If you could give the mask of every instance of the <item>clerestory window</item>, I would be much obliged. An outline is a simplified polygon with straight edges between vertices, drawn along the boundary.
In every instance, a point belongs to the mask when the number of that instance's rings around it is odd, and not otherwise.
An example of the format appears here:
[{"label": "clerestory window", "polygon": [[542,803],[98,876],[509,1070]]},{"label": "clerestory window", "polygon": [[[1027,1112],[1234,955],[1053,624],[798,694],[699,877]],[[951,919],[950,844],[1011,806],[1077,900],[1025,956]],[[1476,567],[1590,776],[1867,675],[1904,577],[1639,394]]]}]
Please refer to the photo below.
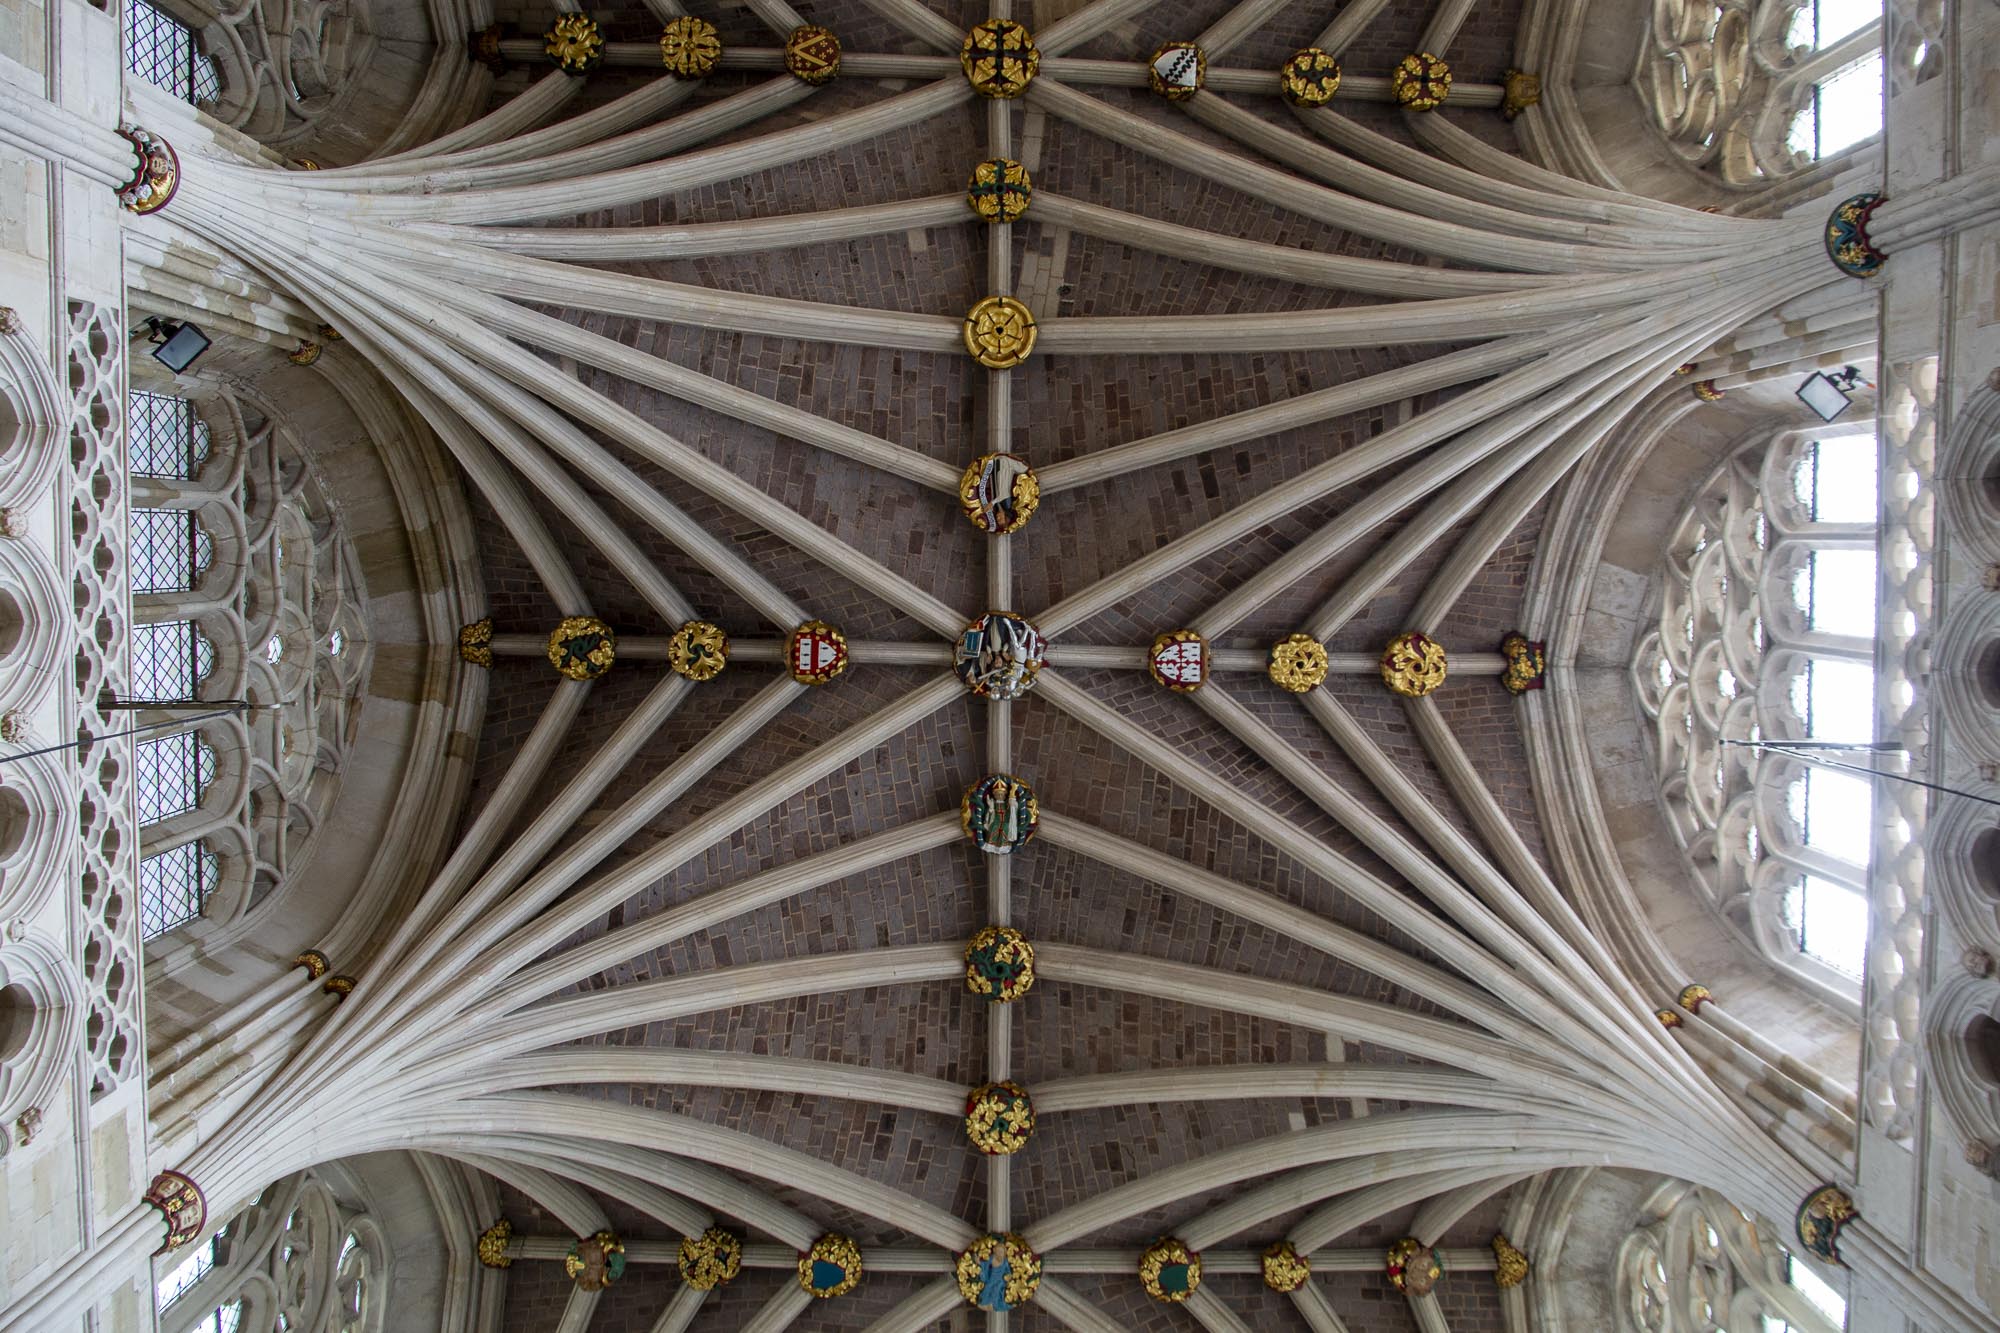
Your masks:
[{"label": "clerestory window", "polygon": [[202,793],[216,777],[217,761],[215,750],[191,730],[139,743],[135,752],[138,817],[143,826],[195,809]]},{"label": "clerestory window", "polygon": [[1803,54],[1815,74],[1790,129],[1787,146],[1808,161],[1830,156],[1881,132],[1883,121],[1884,75],[1879,32],[1883,14],[1881,0],[1808,0],[1794,15],[1786,38],[1792,50]]},{"label": "clerestory window", "polygon": [[141,827],[141,915],[147,940],[193,924],[226,927],[287,881],[337,790],[341,755],[353,732],[356,698],[370,658],[356,556],[297,439],[268,404],[197,380],[189,396],[134,391],[128,414],[132,452],[131,566],[134,586],[130,699],[144,731],[135,748],[136,805]]},{"label": "clerestory window", "polygon": [[[215,1271],[221,1260],[222,1232],[193,1251],[159,1281],[156,1287],[156,1310],[164,1312]],[[239,1298],[220,1303],[202,1315],[191,1327],[191,1333],[240,1333],[244,1302]]]},{"label": "clerestory window", "polygon": [[156,1284],[156,1308],[162,1311],[201,1281],[214,1267],[219,1252],[220,1235],[193,1249]]},{"label": "clerestory window", "polygon": [[1645,1333],[1676,1333],[1754,1330],[1758,1333],[1824,1333],[1845,1328],[1845,1295],[1786,1249],[1773,1228],[1708,1190],[1664,1180],[1640,1206],[1641,1221],[1619,1246],[1615,1264],[1619,1326]]},{"label": "clerestory window", "polygon": [[132,677],[134,699],[157,701],[181,701],[194,699],[196,688],[214,669],[215,646],[192,620],[177,620],[134,625]]},{"label": "clerestory window", "polygon": [[1734,0],[1712,4],[1697,0],[1653,0],[1649,40],[1635,79],[1636,90],[1671,149],[1686,163],[1737,186],[1778,180],[1863,143],[1882,129],[1885,88],[1882,0]]},{"label": "clerestory window", "polygon": [[156,1299],[160,1327],[188,1328],[205,1333],[382,1333],[386,1315],[375,1284],[386,1286],[395,1262],[382,1230],[371,1215],[366,1190],[355,1194],[353,1178],[343,1176],[342,1193],[314,1172],[275,1181],[212,1240],[176,1263],[158,1283]]},{"label": "clerestory window", "polygon": [[1864,969],[1869,916],[1866,889],[1873,846],[1872,745],[1876,719],[1877,441],[1864,427],[1810,434],[1787,432],[1742,451],[1709,479],[1676,532],[1660,578],[1658,627],[1640,643],[1631,672],[1643,708],[1653,720],[1661,800],[1699,881],[1719,911],[1762,951],[1824,989],[1854,999]]},{"label": "clerestory window", "polygon": [[137,593],[190,592],[213,560],[213,541],[191,510],[135,508],[132,512],[132,539],[131,552],[132,592]]}]

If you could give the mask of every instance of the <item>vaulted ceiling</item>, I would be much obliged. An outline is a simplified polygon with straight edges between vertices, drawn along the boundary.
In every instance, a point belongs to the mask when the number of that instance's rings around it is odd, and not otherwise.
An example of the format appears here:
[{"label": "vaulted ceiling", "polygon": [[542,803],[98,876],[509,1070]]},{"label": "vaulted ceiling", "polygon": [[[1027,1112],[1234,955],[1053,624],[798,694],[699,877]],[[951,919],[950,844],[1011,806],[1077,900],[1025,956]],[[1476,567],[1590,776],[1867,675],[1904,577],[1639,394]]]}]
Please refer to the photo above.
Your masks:
[{"label": "vaulted ceiling", "polygon": [[[1314,1290],[1356,1328],[1404,1328],[1417,1316],[1379,1277],[1382,1246],[1410,1231],[1446,1247],[1484,1247],[1514,1182],[1558,1164],[1654,1165],[1715,1184],[1754,1180],[1750,1206],[1782,1212],[1810,1183],[1688,1063],[1545,875],[1514,697],[1499,681],[1543,507],[1561,471],[1694,353],[1781,301],[1836,279],[1802,227],[1706,216],[1557,181],[1496,152],[1513,9],[1390,3],[1341,51],[1352,96],[1304,113],[1276,98],[1270,73],[1334,16],[1311,4],[1034,6],[1042,70],[1020,101],[978,98],[959,71],[957,36],[985,13],[906,0],[813,4],[850,68],[814,89],[777,70],[783,4],[718,18],[729,61],[652,132],[640,108],[661,76],[607,66],[535,139],[286,177],[213,160],[189,169],[183,217],[313,304],[415,401],[466,466],[482,527],[494,656],[477,783],[455,860],[317,1047],[371,1053],[355,1087],[388,1109],[340,1132],[345,1152],[392,1144],[512,1161],[516,1234],[567,1237],[601,1212],[629,1242],[672,1239],[706,1208],[788,1257],[824,1229],[848,1233],[874,1258],[860,1289],[805,1311],[809,1327],[927,1327],[961,1309],[948,1262],[979,1232],[1019,1230],[1051,1266],[1022,1327],[1187,1328],[1190,1315],[1147,1298],[1132,1265],[1153,1236],[1186,1233],[1210,1259],[1197,1311],[1212,1326],[1292,1327],[1309,1316],[1257,1277],[1255,1252],[1288,1235],[1320,1253]],[[1052,642],[1034,687],[1011,704],[970,695],[946,668],[959,627],[995,608],[1034,620]],[[959,512],[958,470],[1003,449],[1038,471],[1040,507],[1018,532],[990,537]],[[1007,856],[981,852],[958,829],[966,789],[997,771],[1034,787],[1042,830]],[[1013,1005],[988,1005],[961,984],[961,944],[1003,920],[1037,945],[1039,980]],[[805,1299],[788,1268],[754,1265],[672,1327],[781,1326]],[[1008,1077],[1038,1097],[1040,1124],[1012,1157],[977,1152],[958,1114],[967,1089]],[[1041,340],[1017,368],[989,370],[960,343],[967,309],[1005,291],[1034,312]],[[616,629],[618,663],[590,684],[560,681],[541,646],[561,617],[590,613]],[[1446,47],[1460,101],[1409,114],[1371,100],[1419,40]],[[597,1301],[593,1327],[649,1327],[679,1287],[671,1265],[645,1261]],[[983,225],[962,201],[973,167],[996,157],[1027,166],[1037,195],[1020,222]],[[1203,37],[1212,86],[1181,107],[1128,84],[1157,46]],[[839,627],[853,660],[831,684],[796,685],[780,667],[786,635],[806,618]],[[512,1325],[546,1328],[577,1300],[559,1264],[526,1258],[508,1276]],[[1436,693],[1392,694],[1376,660],[1406,630],[1443,643],[1453,667]],[[1167,691],[1144,668],[1156,634],[1206,632],[1212,677],[1194,694]],[[1459,1329],[1499,1327],[1495,1284],[1476,1262],[1426,1298]],[[697,682],[668,670],[669,634],[697,618],[730,634],[729,666]],[[1265,674],[1270,645],[1301,631],[1323,643],[1331,673],[1294,694]],[[651,18],[606,23],[611,41],[649,42]],[[511,98],[577,93],[553,72]]]},{"label": "vaulted ceiling", "polygon": [[[1014,607],[1031,616],[1429,404],[1433,397],[1355,412],[1050,496],[1020,532],[995,539],[964,520],[952,498],[608,375],[592,385],[969,616],[985,609],[992,544],[1012,546]],[[1395,343],[1334,351],[1032,357],[1012,372],[1013,449],[1039,468],[1452,350]],[[961,467],[990,446],[990,372],[960,353],[919,354],[593,316],[592,331]],[[1423,1000],[1322,951],[1147,879],[1038,840],[1011,856],[1012,919],[1032,938],[1150,957],[1430,1011]],[[1032,695],[1009,711],[1016,768],[1044,803],[1141,845],[1422,953],[1420,946],[1176,782]],[[972,698],[953,703],[612,911],[585,935],[597,935],[797,858],[952,809],[985,769],[996,709]],[[725,921],[578,982],[578,992],[774,959],[968,938],[989,920],[986,857],[961,840]],[[1323,1030],[1201,1004],[1044,979],[1013,1018],[1012,1076],[1032,1090],[1093,1073],[1403,1057]],[[916,1073],[969,1087],[987,1080],[988,1005],[959,988],[927,981],[751,1003],[605,1035],[600,1042],[794,1056]],[[954,1117],[836,1097],[634,1083],[576,1091],[691,1115],[842,1164],[972,1220],[988,1211],[989,1174]],[[1374,1098],[1268,1097],[1097,1108],[1048,1117],[1011,1168],[1014,1217],[1034,1219],[1224,1146],[1397,1105]],[[987,294],[989,231],[970,222],[783,250],[633,264],[629,271],[682,283],[840,305],[956,315]],[[1410,263],[1419,255],[1257,199],[1028,107],[1010,113],[1036,190],[1258,243]],[[1039,220],[1032,205],[1011,239],[1018,294],[1040,315],[1176,317],[1321,308],[1378,299],[1162,255]],[[979,101],[847,149],[567,225],[715,223],[950,194],[986,156],[988,103]],[[1084,669],[1063,674],[1181,754],[1379,875],[1387,867],[1212,719],[1138,670]],[[1158,568],[1158,582],[1076,627],[1064,640],[1132,646],[1184,624],[1268,560],[1353,505],[1366,482],[1283,516],[1202,561]],[[797,701],[656,822],[655,838],[931,679],[933,669],[871,665],[862,657],[842,679]],[[635,461],[649,481],[755,561],[788,595],[853,638],[935,642],[925,627],[687,486]],[[1436,701],[1524,836],[1538,846],[1513,698],[1486,676],[1449,684]],[[1438,634],[1450,646],[1491,652],[1513,628],[1540,510],[1494,554]],[[1229,688],[1316,768],[1405,826],[1292,696],[1253,671],[1230,677]],[[732,665],[647,743],[619,785],[633,790],[769,684],[773,667]],[[507,770],[552,685],[545,661],[499,657],[480,754],[482,786]],[[1376,674],[1326,684],[1453,822],[1465,823]],[[487,583],[497,632],[546,633],[555,619],[548,598],[497,520],[485,522]],[[1332,651],[1374,656],[1405,625],[1431,567],[1451,548],[1445,533],[1331,640]],[[545,497],[538,507],[573,552],[594,611],[624,631],[670,630]],[[1079,57],[1129,61],[1207,29],[1228,4],[1159,5],[1076,50]],[[1258,649],[1295,630],[1369,552],[1361,546],[1301,577],[1226,641]],[[662,663],[630,663],[597,686],[554,773],[581,762],[657,683]],[[704,616],[739,636],[772,636],[753,608],[660,538],[634,534]],[[1505,71],[1518,4],[1482,5],[1449,53],[1455,78],[1495,83]],[[1431,7],[1397,2],[1370,24],[1342,61],[1349,72],[1384,76],[1414,45]],[[646,1327],[681,1283],[670,1267],[639,1264],[603,1298],[592,1328]],[[509,1327],[553,1328],[573,1288],[558,1263],[520,1264],[509,1270]],[[1351,1329],[1416,1327],[1380,1270],[1323,1278]],[[925,1284],[919,1275],[871,1273],[856,1292],[807,1312],[814,1328],[864,1328]],[[1274,67],[1312,39],[1333,11],[1293,4],[1229,53],[1229,66]],[[1151,1300],[1128,1273],[1069,1279],[1125,1328],[1183,1328],[1194,1321]],[[884,81],[846,78],[732,136],[745,139],[880,102]],[[858,2],[803,10],[855,51],[927,51]],[[1242,1189],[1233,1186],[1139,1214],[1093,1235],[1091,1244],[1134,1249]],[[1209,1287],[1256,1329],[1293,1326],[1289,1303],[1249,1272],[1213,1276]],[[767,1270],[711,1295],[696,1328],[738,1328],[793,1276]],[[1491,1275],[1467,1274],[1439,1290],[1455,1331],[1501,1327]],[[1235,153],[1244,151],[1141,88],[1091,91],[1130,114]],[[783,1187],[778,1197],[868,1245],[909,1239],[856,1211]],[[1380,1250],[1407,1230],[1407,1206],[1359,1228],[1343,1245]],[[1402,142],[1401,113],[1374,103],[1341,102],[1343,116]],[[1482,1249],[1497,1227],[1497,1201],[1467,1215],[1447,1243]],[[620,1236],[671,1238],[672,1229],[607,1199]],[[1460,112],[1454,122],[1505,148],[1512,131],[1492,110]],[[722,23],[725,45],[770,46],[775,39],[745,13]],[[515,1230],[562,1234],[560,1222],[513,1194]],[[697,96],[712,101],[759,81],[750,74],[712,77]],[[1241,98],[1245,109],[1297,130],[1277,98]],[[960,28],[986,17],[985,5],[933,5]],[[1061,1326],[1032,1307],[1013,1317],[1027,1329]],[[1308,1210],[1296,1208],[1259,1229],[1275,1238]],[[605,71],[607,94],[651,75]],[[648,19],[605,28],[640,40]]]}]

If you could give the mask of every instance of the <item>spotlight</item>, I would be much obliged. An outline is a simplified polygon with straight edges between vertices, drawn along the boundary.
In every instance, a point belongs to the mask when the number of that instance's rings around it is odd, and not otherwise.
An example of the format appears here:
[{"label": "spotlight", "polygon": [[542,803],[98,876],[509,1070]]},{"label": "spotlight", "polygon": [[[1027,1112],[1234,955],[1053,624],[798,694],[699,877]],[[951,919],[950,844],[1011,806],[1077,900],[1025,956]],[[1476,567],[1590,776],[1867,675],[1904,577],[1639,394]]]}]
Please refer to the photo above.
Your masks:
[{"label": "spotlight", "polygon": [[1799,399],[1825,422],[1832,422],[1844,413],[1851,404],[1851,394],[1859,386],[1869,386],[1855,366],[1848,365],[1833,373],[1815,372],[1802,383],[1796,392]]},{"label": "spotlight", "polygon": [[153,315],[145,321],[154,357],[176,375],[186,371],[211,344],[211,340],[192,322],[166,320]]}]

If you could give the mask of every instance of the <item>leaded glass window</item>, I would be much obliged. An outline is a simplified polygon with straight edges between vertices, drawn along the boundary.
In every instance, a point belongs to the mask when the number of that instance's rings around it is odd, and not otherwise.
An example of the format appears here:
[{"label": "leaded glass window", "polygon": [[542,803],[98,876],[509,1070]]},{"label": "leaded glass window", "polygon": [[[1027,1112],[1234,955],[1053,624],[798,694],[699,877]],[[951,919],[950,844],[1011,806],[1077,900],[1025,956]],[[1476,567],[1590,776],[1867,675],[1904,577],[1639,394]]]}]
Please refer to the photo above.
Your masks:
[{"label": "leaded glass window", "polygon": [[142,623],[134,627],[132,649],[132,697],[141,700],[176,701],[191,700],[200,681],[206,677],[214,666],[214,646],[191,620]]},{"label": "leaded glass window", "polygon": [[1871,24],[1880,23],[1883,10],[1881,0],[1807,0],[1794,14],[1787,36],[1790,45],[1815,50],[1827,46]]},{"label": "leaded glass window", "polygon": [[215,62],[200,52],[192,30],[145,0],[124,0],[124,32],[126,68],[171,95],[194,104],[215,101],[220,95],[221,85]]},{"label": "leaded glass window", "polygon": [[1803,450],[1794,475],[1794,491],[1808,518],[1814,522],[1875,524],[1878,520],[1877,483],[1879,444],[1873,433],[1810,441]]},{"label": "leaded glass window", "polygon": [[1871,434],[1849,430],[1818,439],[1786,435],[1750,447],[1724,465],[1701,490],[1669,545],[1661,575],[1659,620],[1634,653],[1632,677],[1643,710],[1653,719],[1662,798],[1671,824],[1710,899],[1776,960],[1801,962],[1803,978],[1851,997],[1864,969],[1869,923],[1866,893],[1874,840],[1873,742],[1876,736],[1876,674],[1870,651],[1876,635],[1879,443]]},{"label": "leaded glass window", "polygon": [[219,1255],[219,1236],[210,1238],[208,1243],[194,1249],[160,1280],[156,1289],[156,1309],[163,1310],[196,1284],[212,1270]]},{"label": "leaded glass window", "polygon": [[192,591],[198,576],[207,569],[213,558],[213,542],[192,511],[135,508],[132,512],[132,591],[137,594]]},{"label": "leaded glass window", "polygon": [[[1847,1298],[1825,1281],[1807,1265],[1800,1263],[1788,1254],[1784,1261],[1785,1279],[1801,1296],[1838,1328],[1846,1327]],[[1783,1318],[1766,1315],[1762,1317],[1760,1333],[1805,1333],[1800,1327]]]},{"label": "leaded glass window", "polygon": [[1787,142],[1789,147],[1813,160],[1831,156],[1881,131],[1883,123],[1883,61],[1879,49],[1812,86],[1807,101],[1792,126]]},{"label": "leaded glass window", "polygon": [[1868,925],[1867,903],[1859,891],[1817,875],[1801,875],[1784,896],[1784,923],[1800,952],[1813,957],[1858,982],[1862,974]]},{"label": "leaded glass window", "polygon": [[209,454],[210,432],[186,399],[136,390],[128,398],[128,424],[130,471],[135,475],[183,479],[192,479]]},{"label": "leaded glass window", "polygon": [[204,843],[190,842],[143,859],[140,864],[141,929],[148,941],[199,918],[219,878],[219,860]]},{"label": "leaded glass window", "polygon": [[159,739],[143,742],[136,747],[136,776],[140,823],[147,824],[194,809],[204,788],[216,777],[217,753],[193,732],[183,732]]}]

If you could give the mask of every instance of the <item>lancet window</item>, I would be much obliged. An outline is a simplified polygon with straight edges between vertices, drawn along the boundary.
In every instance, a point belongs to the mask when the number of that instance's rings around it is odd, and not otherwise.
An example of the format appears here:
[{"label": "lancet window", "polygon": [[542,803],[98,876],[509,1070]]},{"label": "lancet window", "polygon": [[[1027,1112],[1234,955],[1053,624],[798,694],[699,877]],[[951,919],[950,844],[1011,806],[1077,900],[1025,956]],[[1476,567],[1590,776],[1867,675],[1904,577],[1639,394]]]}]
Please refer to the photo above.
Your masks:
[{"label": "lancet window", "polygon": [[135,508],[132,512],[132,592],[138,593],[191,592],[198,576],[206,570],[213,557],[213,541],[191,511]]},{"label": "lancet window", "polygon": [[202,388],[189,398],[142,390],[131,395],[134,603],[132,698],[138,721],[149,726],[135,750],[141,837],[141,920],[148,941],[200,923],[226,926],[278,887],[301,857],[330,802],[351,728],[366,628],[348,590],[359,585],[354,556],[299,444],[274,411],[235,390]]},{"label": "lancet window", "polygon": [[[157,1309],[161,1312],[163,1326],[169,1312],[183,1317],[187,1312],[173,1308],[202,1285],[202,1281],[215,1271],[218,1261],[224,1253],[225,1237],[220,1232],[206,1244],[197,1248],[159,1280],[156,1286]],[[237,1333],[241,1325],[242,1305],[241,1300],[230,1300],[216,1305],[199,1314],[192,1324],[182,1325],[191,1333]],[[198,1296],[188,1301],[189,1305],[202,1304]]]},{"label": "lancet window", "polygon": [[129,393],[127,414],[131,472],[136,476],[192,479],[208,457],[210,442],[209,430],[186,398],[134,389]]},{"label": "lancet window", "polygon": [[[1847,1298],[1818,1275],[1811,1267],[1788,1255],[1783,1266],[1785,1282],[1800,1296],[1837,1328],[1845,1326]],[[1762,1317],[1761,1333],[1814,1333],[1807,1324],[1793,1322],[1786,1317],[1767,1314]]]},{"label": "lancet window", "polygon": [[1651,720],[1662,804],[1700,884],[1723,916],[1763,953],[1830,996],[1857,999],[1868,931],[1866,889],[1873,827],[1869,745],[1874,743],[1877,441],[1866,426],[1762,439],[1732,457],[1706,484],[1674,534],[1657,584],[1658,624],[1638,645],[1631,671],[1642,709]]}]

